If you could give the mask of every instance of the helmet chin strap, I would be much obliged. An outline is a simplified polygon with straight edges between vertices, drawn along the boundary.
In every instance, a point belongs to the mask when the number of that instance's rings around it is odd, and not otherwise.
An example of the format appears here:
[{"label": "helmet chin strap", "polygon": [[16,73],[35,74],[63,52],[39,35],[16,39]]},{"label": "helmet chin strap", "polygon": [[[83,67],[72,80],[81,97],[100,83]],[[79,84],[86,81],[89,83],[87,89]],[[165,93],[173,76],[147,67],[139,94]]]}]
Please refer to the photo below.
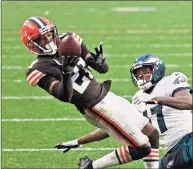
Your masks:
[{"label": "helmet chin strap", "polygon": [[138,88],[139,88],[145,91],[146,90],[150,89],[153,85],[151,81],[152,77],[152,74],[149,80],[140,79],[142,80],[137,80],[137,84]]},{"label": "helmet chin strap", "polygon": [[52,41],[46,45],[45,47],[47,50],[45,52],[46,54],[47,52],[51,55],[55,54],[57,52],[57,48],[56,44]]},{"label": "helmet chin strap", "polygon": [[[150,82],[152,81],[150,81],[144,84],[140,85],[137,83],[138,87],[143,90],[144,90],[144,91],[149,89],[154,85]],[[143,81],[143,80],[142,79],[142,81]]]},{"label": "helmet chin strap", "polygon": [[41,46],[34,42],[35,46],[36,46],[43,51],[43,53],[39,55],[46,55],[44,54],[49,55],[53,55],[57,52],[57,48],[58,49],[56,44],[55,44],[53,40],[52,41],[45,45],[45,48],[41,47]]}]

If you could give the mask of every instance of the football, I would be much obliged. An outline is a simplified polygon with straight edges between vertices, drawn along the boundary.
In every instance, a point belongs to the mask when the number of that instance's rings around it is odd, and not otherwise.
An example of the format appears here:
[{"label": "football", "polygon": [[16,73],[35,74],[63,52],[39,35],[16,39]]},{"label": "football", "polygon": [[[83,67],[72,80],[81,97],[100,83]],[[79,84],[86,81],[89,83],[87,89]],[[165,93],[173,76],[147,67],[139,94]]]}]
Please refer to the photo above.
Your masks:
[{"label": "football", "polygon": [[76,40],[74,36],[70,35],[68,36],[67,36],[62,39],[58,48],[59,56],[76,56],[80,57],[81,55],[81,47],[80,43],[77,39]]}]

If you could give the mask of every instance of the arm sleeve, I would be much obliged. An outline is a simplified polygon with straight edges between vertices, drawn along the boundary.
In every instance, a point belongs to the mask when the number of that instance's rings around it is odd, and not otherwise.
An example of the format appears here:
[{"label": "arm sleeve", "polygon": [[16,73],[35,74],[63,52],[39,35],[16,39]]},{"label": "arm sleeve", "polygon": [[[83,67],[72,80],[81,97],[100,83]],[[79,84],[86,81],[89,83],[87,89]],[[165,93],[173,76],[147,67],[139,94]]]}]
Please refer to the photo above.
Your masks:
[{"label": "arm sleeve", "polygon": [[49,76],[45,76],[39,81],[38,86],[42,88],[59,100],[65,102],[70,102],[73,94],[73,89],[71,79],[71,75],[69,74],[64,74],[66,75],[62,75],[61,80],[62,81],[57,83],[52,87],[52,91],[49,91],[50,86],[52,82],[58,80],[54,78]]},{"label": "arm sleeve", "polygon": [[[56,98],[62,101],[66,102],[70,102],[73,94],[73,90],[71,78],[71,74],[63,74],[61,75],[61,79],[60,81],[57,79],[49,75],[38,70],[33,68],[30,68],[26,70],[26,77],[28,82],[31,86],[35,86],[37,85],[48,92],[48,93],[52,95]],[[52,91],[48,91],[50,90],[50,87],[53,81],[58,81],[58,83],[55,83],[53,87],[52,86]]]},{"label": "arm sleeve", "polygon": [[172,76],[170,81],[169,82],[169,86],[168,84],[167,90],[168,94],[172,97],[174,96],[176,92],[183,90],[189,90],[190,93],[192,93],[192,90],[189,84],[188,84],[186,75],[182,74],[184,73],[177,72],[175,73],[174,73],[170,76]]}]

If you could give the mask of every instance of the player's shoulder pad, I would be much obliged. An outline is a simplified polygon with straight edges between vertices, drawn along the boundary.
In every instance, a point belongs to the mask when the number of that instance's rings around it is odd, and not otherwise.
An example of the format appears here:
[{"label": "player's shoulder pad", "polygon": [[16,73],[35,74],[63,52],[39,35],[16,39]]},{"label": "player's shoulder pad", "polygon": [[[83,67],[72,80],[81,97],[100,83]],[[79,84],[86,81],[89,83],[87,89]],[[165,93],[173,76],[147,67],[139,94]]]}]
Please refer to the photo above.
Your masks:
[{"label": "player's shoulder pad", "polygon": [[42,77],[46,76],[47,75],[41,72],[36,69],[32,68],[28,68],[26,71],[26,77],[29,84],[34,87],[39,81]]},{"label": "player's shoulder pad", "polygon": [[174,72],[170,75],[169,79],[173,85],[185,82],[187,82],[187,76],[181,72]]},{"label": "player's shoulder pad", "polygon": [[76,41],[81,45],[83,41],[83,38],[81,37],[77,34],[73,32],[64,32],[63,34],[58,37],[61,39],[62,39],[68,36],[73,36]]}]

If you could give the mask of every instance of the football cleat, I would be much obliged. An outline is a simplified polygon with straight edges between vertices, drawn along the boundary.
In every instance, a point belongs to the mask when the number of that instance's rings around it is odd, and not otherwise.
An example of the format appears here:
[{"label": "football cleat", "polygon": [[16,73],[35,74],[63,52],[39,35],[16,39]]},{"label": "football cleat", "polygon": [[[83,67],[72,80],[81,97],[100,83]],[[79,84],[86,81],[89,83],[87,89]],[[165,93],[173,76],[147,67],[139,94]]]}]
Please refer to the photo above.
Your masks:
[{"label": "football cleat", "polygon": [[93,161],[86,156],[87,157],[80,158],[79,161],[79,165],[78,163],[79,169],[93,169],[92,163]]}]

